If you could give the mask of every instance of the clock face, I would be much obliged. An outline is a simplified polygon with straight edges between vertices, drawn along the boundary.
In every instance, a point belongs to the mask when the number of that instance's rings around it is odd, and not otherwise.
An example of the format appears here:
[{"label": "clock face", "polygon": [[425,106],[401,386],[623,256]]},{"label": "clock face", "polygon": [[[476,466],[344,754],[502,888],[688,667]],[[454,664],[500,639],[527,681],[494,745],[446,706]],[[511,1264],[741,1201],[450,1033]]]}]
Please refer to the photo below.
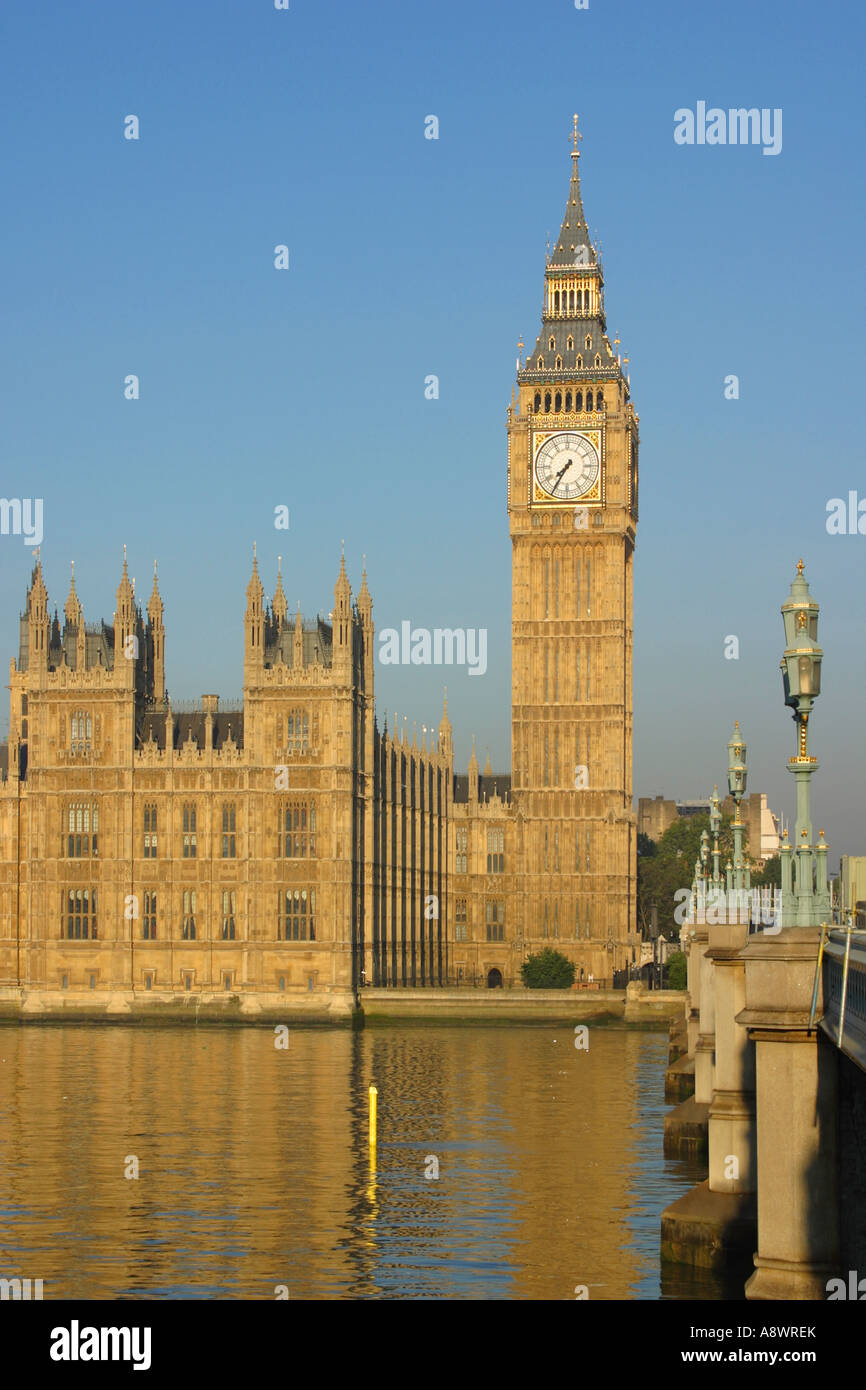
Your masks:
[{"label": "clock face", "polygon": [[558,500],[573,500],[582,496],[591,489],[599,477],[600,465],[598,452],[591,441],[584,435],[573,432],[563,432],[550,436],[539,449],[535,458],[535,473],[538,484],[549,496]]}]

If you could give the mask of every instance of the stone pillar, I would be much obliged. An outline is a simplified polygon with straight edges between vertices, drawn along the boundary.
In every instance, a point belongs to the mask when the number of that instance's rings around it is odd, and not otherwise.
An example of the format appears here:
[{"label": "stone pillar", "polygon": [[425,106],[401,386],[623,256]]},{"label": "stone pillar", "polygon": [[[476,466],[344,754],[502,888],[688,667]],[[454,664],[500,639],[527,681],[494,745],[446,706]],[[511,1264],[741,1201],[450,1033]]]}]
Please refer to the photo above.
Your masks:
[{"label": "stone pillar", "polygon": [[714,1030],[715,1046],[714,1086],[708,1125],[709,1161],[709,1187],[712,1192],[735,1194],[753,1194],[756,1190],[755,1052],[745,1030],[736,1020],[746,1003],[745,966],[740,953],[748,942],[749,923],[710,924],[708,956],[712,959],[715,1006]]},{"label": "stone pillar", "polygon": [[696,942],[701,941],[699,1013],[699,1032],[695,1050],[695,1085],[694,1098],[696,1103],[707,1105],[712,1101],[715,1041],[715,1009],[713,967],[713,960],[708,950],[709,941],[707,926],[702,923],[697,927],[698,935]]},{"label": "stone pillar", "polygon": [[837,1057],[831,1041],[808,1023],[820,934],[819,927],[789,927],[774,935],[754,935],[741,953],[746,972],[746,1006],[737,1017],[756,1046],[756,1075],[758,1187],[758,1246],[754,1273],[745,1287],[749,1299],[825,1299],[827,1279],[838,1274],[839,1244],[837,1124]]},{"label": "stone pillar", "polygon": [[694,1059],[700,1030],[700,1008],[701,968],[703,957],[708,945],[707,929],[703,924],[691,926],[687,960],[687,984],[689,1001],[688,1022],[688,1055]]}]

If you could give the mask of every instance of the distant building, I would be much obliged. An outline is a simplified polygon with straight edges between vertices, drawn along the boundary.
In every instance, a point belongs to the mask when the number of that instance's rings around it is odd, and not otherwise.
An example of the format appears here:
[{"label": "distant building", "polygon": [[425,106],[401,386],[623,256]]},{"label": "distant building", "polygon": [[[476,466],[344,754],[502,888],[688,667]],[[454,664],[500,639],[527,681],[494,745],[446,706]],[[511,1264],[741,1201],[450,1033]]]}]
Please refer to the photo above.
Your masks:
[{"label": "distant building", "polygon": [[[780,820],[768,807],[766,793],[754,793],[742,800],[742,814],[748,830],[748,847],[751,858],[761,864],[780,852]],[[671,800],[659,795],[654,798],[638,798],[638,831],[657,841],[678,818],[709,812],[710,805],[709,798]],[[733,815],[735,808],[733,798],[728,795],[722,803],[723,814]]]},{"label": "distant building", "polygon": [[844,855],[840,861],[840,875],[838,881],[838,905],[843,923],[847,922],[847,912],[854,912],[854,925],[862,926],[866,925],[866,856],[858,856]]}]

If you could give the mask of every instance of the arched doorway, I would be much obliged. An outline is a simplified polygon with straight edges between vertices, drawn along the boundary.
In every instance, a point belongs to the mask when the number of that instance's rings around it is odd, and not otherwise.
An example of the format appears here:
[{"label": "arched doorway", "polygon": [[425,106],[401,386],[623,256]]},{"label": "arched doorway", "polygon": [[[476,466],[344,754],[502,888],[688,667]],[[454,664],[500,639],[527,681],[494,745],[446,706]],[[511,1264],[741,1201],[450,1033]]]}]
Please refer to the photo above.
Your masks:
[{"label": "arched doorway", "polygon": [[501,971],[497,968],[493,968],[489,970],[487,978],[487,987],[491,989],[498,988],[502,988],[503,983]]}]

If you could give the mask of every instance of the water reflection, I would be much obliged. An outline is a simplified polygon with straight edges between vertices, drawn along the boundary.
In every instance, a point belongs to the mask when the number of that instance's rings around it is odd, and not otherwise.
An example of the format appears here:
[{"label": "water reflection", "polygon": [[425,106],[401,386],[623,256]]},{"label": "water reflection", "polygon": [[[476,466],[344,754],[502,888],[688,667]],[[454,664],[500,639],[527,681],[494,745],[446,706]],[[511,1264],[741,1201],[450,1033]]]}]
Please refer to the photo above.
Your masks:
[{"label": "water reflection", "polygon": [[[3,1027],[0,1037],[0,1275],[44,1278],[46,1297],[134,1297],[273,1298],[276,1285],[287,1285],[291,1298],[572,1299],[583,1284],[592,1299],[719,1297],[719,1285],[659,1274],[659,1212],[702,1175],[661,1155],[666,1034],[593,1027],[588,1052],[575,1050],[573,1035],[561,1026],[479,1029],[411,1027],[365,1031],[291,1030],[288,1050],[276,1049],[272,1029],[156,1029],[117,1027]],[[372,1081],[379,1090],[378,1146],[371,1164],[367,1127],[367,1089]],[[124,1176],[137,1157],[139,1178]]]}]

